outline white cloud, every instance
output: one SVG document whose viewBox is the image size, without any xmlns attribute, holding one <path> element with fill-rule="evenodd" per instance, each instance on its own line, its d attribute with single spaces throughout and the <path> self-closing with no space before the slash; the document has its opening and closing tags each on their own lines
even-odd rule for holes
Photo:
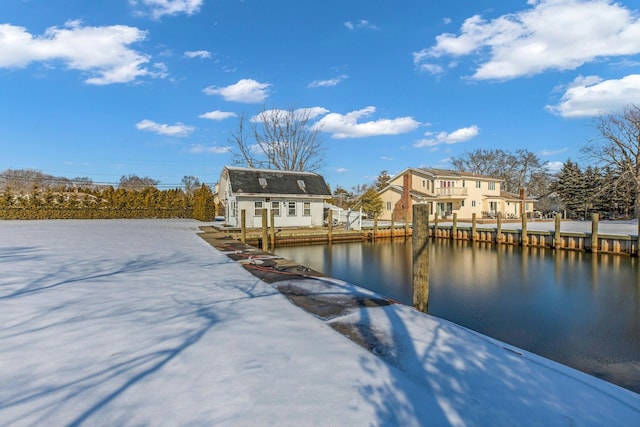
<svg viewBox="0 0 640 427">
<path fill-rule="evenodd" d="M 475 137 L 479 134 L 479 129 L 477 125 L 473 125 L 468 127 L 462 128 L 449 133 L 445 132 L 434 133 L 430 132 L 424 133 L 427 138 L 417 141 L 413 146 L 419 148 L 424 147 L 431 147 L 442 144 L 453 144 L 467 141 Z"/>
<path fill-rule="evenodd" d="M 378 27 L 367 20 L 361 20 L 354 22 L 350 21 L 344 22 L 344 26 L 350 30 L 363 29 L 367 29 L 378 30 Z"/>
<path fill-rule="evenodd" d="M 395 158 L 384 156 L 380 158 L 383 160 L 388 161 L 393 161 L 394 159 Z"/>
<path fill-rule="evenodd" d="M 136 127 L 138 130 L 147 131 L 163 135 L 170 136 L 179 137 L 183 137 L 187 136 L 195 130 L 195 128 L 179 123 L 175 125 L 160 124 L 150 120 L 146 119 L 137 123 Z"/>
<path fill-rule="evenodd" d="M 554 173 L 552 174 L 559 173 L 564 166 L 564 162 L 556 161 L 554 162 L 547 162 L 544 167 L 549 173 Z"/>
<path fill-rule="evenodd" d="M 541 150 L 538 154 L 541 156 L 548 157 L 546 156 L 551 156 L 564 153 L 568 151 L 568 149 L 566 148 L 561 148 L 563 149 L 553 150 Z"/>
<path fill-rule="evenodd" d="M 527 3 L 532 7 L 516 13 L 504 15 L 489 21 L 477 15 L 466 19 L 458 34 L 445 33 L 437 36 L 435 46 L 414 53 L 414 62 L 420 68 L 431 72 L 439 69 L 433 65 L 438 58 L 449 56 L 455 57 L 476 54 L 483 59 L 487 53 L 489 59 L 481 63 L 471 78 L 478 79 L 508 79 L 540 73 L 550 69 L 567 70 L 573 69 L 598 58 L 631 55 L 640 53 L 640 16 L 612 0 L 532 0 Z"/>
<path fill-rule="evenodd" d="M 225 154 L 231 151 L 229 146 L 207 146 L 200 144 L 192 146 L 189 150 L 189 152 L 197 154 L 205 153 L 218 154 Z"/>
<path fill-rule="evenodd" d="M 229 118 L 238 116 L 237 115 L 237 114 L 233 112 L 226 112 L 218 110 L 217 110 L 209 112 L 205 113 L 204 113 L 198 116 L 200 118 L 208 119 L 213 120 L 223 120 Z"/>
<path fill-rule="evenodd" d="M 567 88 L 558 105 L 546 105 L 547 110 L 552 113 L 564 117 L 591 117 L 618 112 L 622 111 L 628 104 L 640 104 L 640 74 L 632 74 L 619 79 L 603 80 L 597 76 L 579 77 Z"/>
<path fill-rule="evenodd" d="M 330 87 L 338 85 L 339 83 L 348 78 L 348 76 L 346 75 L 341 75 L 332 79 L 324 80 L 316 80 L 308 84 L 307 88 L 322 87 Z"/>
<path fill-rule="evenodd" d="M 227 101 L 231 101 L 247 103 L 262 103 L 268 96 L 268 90 L 271 84 L 258 82 L 252 79 L 240 79 L 237 83 L 224 87 L 209 86 L 202 91 L 208 95 L 220 95 Z"/>
<path fill-rule="evenodd" d="M 336 113 L 331 113 L 326 115 L 312 126 L 312 129 L 319 129 L 325 132 L 332 133 L 332 137 L 337 139 L 350 138 L 356 138 L 383 135 L 395 135 L 409 132 L 417 128 L 421 124 L 411 117 L 402 117 L 394 119 L 380 119 L 366 122 L 358 123 L 359 119 L 369 116 L 375 112 L 376 108 L 371 105 L 366 108 L 348 113 L 344 115 Z"/>
<path fill-rule="evenodd" d="M 189 58 L 211 58 L 211 54 L 209 51 L 203 50 L 200 50 L 196 51 L 185 51 L 184 55 Z"/>
<path fill-rule="evenodd" d="M 6 24 L 0 24 L 0 68 L 14 67 L 21 68 L 35 62 L 61 61 L 70 69 L 77 70 L 89 73 L 90 77 L 84 81 L 89 84 L 100 85 L 130 82 L 141 76 L 164 77 L 166 73 L 156 73 L 144 67 L 150 60 L 149 56 L 130 49 L 129 45 L 146 39 L 146 32 L 134 27 L 119 25 L 103 27 L 83 27 L 79 21 L 68 21 L 63 28 L 49 27 L 42 36 L 32 36 L 25 28 Z M 155 64 L 157 69 L 162 64 Z"/>
<path fill-rule="evenodd" d="M 257 122 L 264 121 L 265 118 L 273 119 L 278 118 L 276 119 L 288 120 L 291 113 L 289 110 L 277 109 L 272 109 L 270 110 L 266 110 L 254 116 L 249 120 L 252 122 Z M 323 115 L 329 112 L 328 110 L 322 107 L 308 107 L 294 110 L 293 115 L 295 120 L 299 120 L 305 118 L 309 120 L 312 120 L 319 116 Z"/>
<path fill-rule="evenodd" d="M 341 173 L 345 173 L 350 171 L 349 169 L 345 168 L 340 168 L 336 169 L 336 172 Z"/>
<path fill-rule="evenodd" d="M 134 7 L 141 7 L 140 14 L 149 14 L 154 19 L 158 19 L 165 15 L 170 15 L 183 14 L 192 15 L 199 12 L 204 0 L 129 0 L 129 3 Z M 141 11 L 143 10 L 149 11 L 147 12 Z"/>
</svg>

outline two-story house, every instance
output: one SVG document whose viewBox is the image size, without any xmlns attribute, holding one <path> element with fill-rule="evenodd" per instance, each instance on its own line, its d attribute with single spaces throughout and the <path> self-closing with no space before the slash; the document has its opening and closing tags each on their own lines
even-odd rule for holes
<svg viewBox="0 0 640 427">
<path fill-rule="evenodd" d="M 430 218 L 451 219 L 454 211 L 460 219 L 470 219 L 474 213 L 479 218 L 495 218 L 499 212 L 503 218 L 519 218 L 522 212 L 532 212 L 535 200 L 525 198 L 523 194 L 518 195 L 501 190 L 501 180 L 497 178 L 450 170 L 430 168 L 408 168 L 391 178 L 388 186 L 378 192 L 384 204 L 383 212 L 379 219 L 386 220 L 411 221 L 412 210 L 413 204 L 430 203 Z"/>
</svg>

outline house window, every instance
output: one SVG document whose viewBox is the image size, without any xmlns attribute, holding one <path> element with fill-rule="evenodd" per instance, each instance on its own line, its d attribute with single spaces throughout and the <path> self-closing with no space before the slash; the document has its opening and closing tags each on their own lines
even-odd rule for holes
<svg viewBox="0 0 640 427">
<path fill-rule="evenodd" d="M 474 199 L 472 202 L 472 207 L 476 207 L 476 202 Z"/>
<path fill-rule="evenodd" d="M 303 205 L 303 216 L 311 216 L 311 203 L 309 202 L 304 202 Z"/>
<path fill-rule="evenodd" d="M 466 182 L 463 178 L 462 183 L 462 187 L 466 187 Z"/>
<path fill-rule="evenodd" d="M 491 190 L 495 190 L 496 188 L 496 183 L 494 182 L 489 182 L 488 185 L 488 189 Z"/>
<path fill-rule="evenodd" d="M 461 202 L 461 207 L 464 207 L 465 203 L 465 202 L 463 199 Z"/>
<path fill-rule="evenodd" d="M 480 180 L 476 180 L 476 184 L 475 187 L 477 188 L 481 188 L 481 182 Z"/>
<path fill-rule="evenodd" d="M 425 187 L 426 185 L 426 181 L 424 180 L 422 180 L 422 187 Z"/>
<path fill-rule="evenodd" d="M 237 206 L 236 201 L 231 201 L 229 207 L 229 213 L 230 217 L 236 217 L 237 215 Z"/>
<path fill-rule="evenodd" d="M 276 201 L 272 201 L 271 204 L 271 209 L 274 216 L 280 216 L 280 202 Z"/>
<path fill-rule="evenodd" d="M 386 204 L 386 209 L 387 211 L 391 211 L 392 209 L 392 203 L 389 201 L 387 201 Z"/>
<path fill-rule="evenodd" d="M 288 212 L 288 216 L 296 216 L 296 202 L 292 201 L 288 201 L 290 202 L 286 202 L 286 204 Z"/>
<path fill-rule="evenodd" d="M 263 207 L 263 202 L 261 201 L 255 201 L 254 204 L 254 216 L 260 216 L 262 215 Z"/>
</svg>

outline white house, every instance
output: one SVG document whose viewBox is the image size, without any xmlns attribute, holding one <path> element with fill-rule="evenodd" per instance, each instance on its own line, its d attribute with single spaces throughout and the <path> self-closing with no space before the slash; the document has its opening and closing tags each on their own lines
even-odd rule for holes
<svg viewBox="0 0 640 427">
<path fill-rule="evenodd" d="M 330 191 L 323 177 L 315 173 L 233 167 L 223 167 L 219 183 L 219 197 L 224 205 L 225 213 L 225 223 L 229 226 L 238 228 L 241 224 L 241 211 L 245 210 L 246 228 L 257 228 L 262 227 L 262 210 L 267 209 L 269 219 L 272 211 L 274 215 L 274 226 L 279 227 L 307 227 L 322 226 L 324 221 L 324 201 L 331 197 Z"/>
</svg>

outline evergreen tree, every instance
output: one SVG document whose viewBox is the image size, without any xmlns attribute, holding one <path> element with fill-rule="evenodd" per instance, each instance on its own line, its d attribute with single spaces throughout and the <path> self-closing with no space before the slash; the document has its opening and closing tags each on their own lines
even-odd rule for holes
<svg viewBox="0 0 640 427">
<path fill-rule="evenodd" d="M 553 188 L 569 212 L 570 216 L 577 216 L 584 211 L 584 202 L 586 194 L 585 182 L 583 174 L 577 163 L 567 160 L 559 173 Z"/>
<path fill-rule="evenodd" d="M 194 192 L 193 218 L 202 221 L 213 221 L 215 218 L 215 202 L 213 193 L 210 187 L 203 183 L 200 188 Z"/>
<path fill-rule="evenodd" d="M 375 190 L 380 191 L 386 187 L 389 183 L 391 179 L 391 177 L 386 170 L 382 170 L 384 171 L 381 171 L 377 178 L 375 185 Z"/>
</svg>

